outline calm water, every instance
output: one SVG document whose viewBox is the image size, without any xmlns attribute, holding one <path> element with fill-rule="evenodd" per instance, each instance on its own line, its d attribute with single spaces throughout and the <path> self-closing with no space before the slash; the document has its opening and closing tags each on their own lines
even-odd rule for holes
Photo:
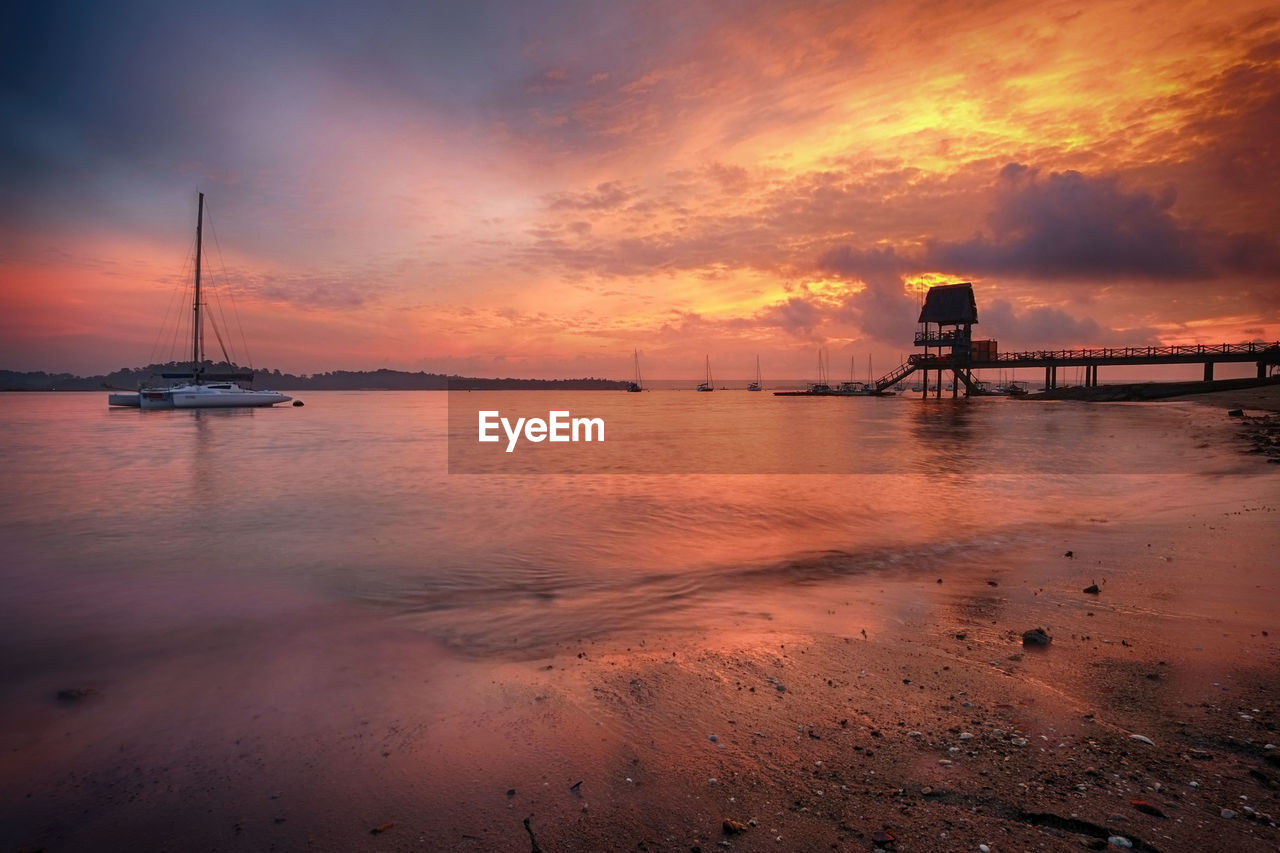
<svg viewBox="0 0 1280 853">
<path fill-rule="evenodd" d="M 261 410 L 145 412 L 107 409 L 104 394 L 0 394 L 0 548 L 5 594 L 0 600 L 4 678 L 76 664 L 106 649 L 119 657 L 157 643 L 208 642 L 211 636 L 337 602 L 419 629 L 461 654 L 479 656 L 679 619 L 713 619 L 716 604 L 739 607 L 789 586 L 875 571 L 928 572 L 938 563 L 1036 541 L 1046 529 L 1098 519 L 1140 518 L 1197 501 L 1198 488 L 1233 472 L 1258 469 L 1229 448 L 1231 426 L 1218 410 L 1179 404 L 1116 406 L 1040 405 L 1001 400 L 787 399 L 757 394 L 511 392 L 469 395 L 471 404 L 527 413 L 559 409 L 605 417 L 612 458 L 560 454 L 553 464 L 582 474 L 449 474 L 449 442 L 474 443 L 474 421 L 456 419 L 451 439 L 448 396 L 440 393 L 329 392 L 304 395 L 306 407 Z M 463 460 L 475 471 L 539 470 L 499 451 Z M 795 470 L 791 475 L 680 473 L 701 471 Z M 625 469 L 635 459 L 645 475 L 598 473 Z M 852 474 L 823 474 L 824 460 Z"/>
</svg>

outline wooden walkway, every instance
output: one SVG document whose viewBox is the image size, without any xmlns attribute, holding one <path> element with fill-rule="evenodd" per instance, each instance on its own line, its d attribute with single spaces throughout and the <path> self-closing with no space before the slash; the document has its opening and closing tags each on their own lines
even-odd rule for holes
<svg viewBox="0 0 1280 853">
<path fill-rule="evenodd" d="M 1057 388 L 1057 368 L 1062 367 L 1085 367 L 1085 387 L 1098 386 L 1098 367 L 1125 365 L 1158 365 L 1200 363 L 1204 365 L 1203 381 L 1212 381 L 1214 364 L 1256 362 L 1258 378 L 1265 378 L 1270 366 L 1280 365 L 1280 343 L 1250 342 L 1239 344 L 1158 346 L 1059 350 L 1048 350 L 1002 353 L 993 358 L 977 359 L 956 355 L 912 354 L 905 363 L 874 382 L 876 389 L 882 391 L 918 371 L 939 371 L 938 393 L 941 393 L 941 372 L 952 372 L 970 393 L 974 390 L 972 370 L 985 369 L 1045 368 L 1045 389 Z"/>
</svg>

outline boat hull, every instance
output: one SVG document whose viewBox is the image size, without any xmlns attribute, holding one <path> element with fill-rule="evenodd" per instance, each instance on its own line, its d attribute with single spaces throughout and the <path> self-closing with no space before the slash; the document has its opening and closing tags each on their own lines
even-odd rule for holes
<svg viewBox="0 0 1280 853">
<path fill-rule="evenodd" d="M 167 389 L 145 389 L 139 393 L 140 408 L 148 410 L 159 409 L 189 409 L 267 407 L 290 401 L 291 397 L 275 391 L 243 389 L 231 382 L 226 385 L 190 385 Z"/>
<path fill-rule="evenodd" d="M 135 392 L 129 392 L 125 393 L 110 393 L 108 396 L 108 406 L 127 407 L 139 408 L 141 404 L 140 395 Z"/>
<path fill-rule="evenodd" d="M 172 393 L 166 389 L 145 389 L 139 393 L 140 408 L 144 410 L 167 409 L 173 409 Z"/>
<path fill-rule="evenodd" d="M 291 397 L 272 391 L 250 391 L 246 390 L 210 392 L 190 392 L 176 389 L 172 394 L 172 407 L 177 409 L 208 408 L 265 407 L 290 401 Z"/>
</svg>

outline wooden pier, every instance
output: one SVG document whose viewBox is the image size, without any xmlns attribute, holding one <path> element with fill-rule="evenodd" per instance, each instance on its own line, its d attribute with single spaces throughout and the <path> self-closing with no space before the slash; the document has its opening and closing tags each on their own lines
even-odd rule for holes
<svg viewBox="0 0 1280 853">
<path fill-rule="evenodd" d="M 1044 368 L 1044 389 L 1058 388 L 1058 368 L 1084 367 L 1085 387 L 1097 387 L 1099 380 L 1099 368 L 1105 366 L 1203 364 L 1203 382 L 1214 381 L 1214 365 L 1221 363 L 1256 363 L 1258 379 L 1265 379 L 1270 369 L 1280 364 L 1280 342 L 1252 342 L 1236 344 L 1127 347 L 999 353 L 995 341 L 972 340 L 972 326 L 977 323 L 977 311 L 971 283 L 934 286 L 927 293 L 920 317 L 921 329 L 915 336 L 915 345 L 925 349 L 873 383 L 877 391 L 884 391 L 916 372 L 924 371 L 923 395 L 927 396 L 930 390 L 929 373 L 937 371 L 936 394 L 941 397 L 943 373 L 951 373 L 955 379 L 952 388 L 953 397 L 964 386 L 966 395 L 983 393 L 973 376 L 974 369 Z"/>
</svg>

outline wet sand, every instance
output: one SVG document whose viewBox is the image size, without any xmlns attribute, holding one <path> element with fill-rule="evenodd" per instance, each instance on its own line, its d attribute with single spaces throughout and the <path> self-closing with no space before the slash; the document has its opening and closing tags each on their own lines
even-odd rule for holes
<svg viewBox="0 0 1280 853">
<path fill-rule="evenodd" d="M 462 657 L 407 626 L 347 603 L 317 601 L 180 648 L 105 650 L 68 669 L 23 671 L 0 716 L 0 850 L 123 850 L 794 851 L 979 851 L 1117 849 L 1172 851 L 1271 851 L 1279 846 L 1280 579 L 1273 568 L 1280 543 L 1276 478 L 1262 474 L 1222 480 L 1140 523 L 1068 518 L 1037 543 L 898 571 L 736 593 L 688 615 L 685 625 L 479 658 Z M 1053 638 L 1047 647 L 1023 647 L 1022 632 L 1038 627 Z"/>
<path fill-rule="evenodd" d="M 1280 412 L 1280 385 L 1267 385 L 1269 386 L 1206 393 L 1185 395 L 1176 399 L 1181 399 L 1229 409 L 1250 409 L 1271 412 Z"/>
</svg>

